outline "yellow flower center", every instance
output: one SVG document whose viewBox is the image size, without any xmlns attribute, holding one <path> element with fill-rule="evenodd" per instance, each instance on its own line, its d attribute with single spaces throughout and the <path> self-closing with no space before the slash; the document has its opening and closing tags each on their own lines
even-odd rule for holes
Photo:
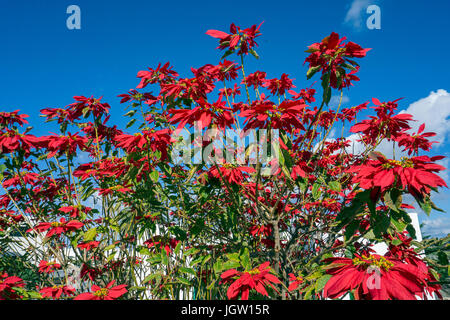
<svg viewBox="0 0 450 320">
<path fill-rule="evenodd" d="M 401 160 L 395 160 L 389 159 L 388 162 L 385 163 L 381 166 L 386 169 L 391 169 L 397 167 L 409 168 L 413 168 L 414 166 L 414 164 L 409 158 L 403 157 L 402 156 Z"/>
<path fill-rule="evenodd" d="M 59 227 L 63 225 L 62 223 L 58 222 L 52 222 L 51 225 L 51 227 Z"/>
<path fill-rule="evenodd" d="M 98 290 L 94 292 L 93 291 L 93 295 L 99 297 L 104 297 L 108 295 L 109 291 L 107 288 L 103 288 Z"/>
<path fill-rule="evenodd" d="M 366 268 L 370 266 L 374 266 L 384 270 L 387 271 L 392 267 L 395 265 L 392 262 L 387 259 L 383 257 L 377 257 L 372 255 L 366 256 L 367 255 L 362 255 L 361 259 L 359 258 L 354 258 L 353 260 L 353 264 L 357 266 L 362 266 Z"/>
<path fill-rule="evenodd" d="M 260 270 L 257 268 L 254 269 L 250 271 L 249 272 L 250 275 L 256 275 L 260 273 Z"/>
</svg>

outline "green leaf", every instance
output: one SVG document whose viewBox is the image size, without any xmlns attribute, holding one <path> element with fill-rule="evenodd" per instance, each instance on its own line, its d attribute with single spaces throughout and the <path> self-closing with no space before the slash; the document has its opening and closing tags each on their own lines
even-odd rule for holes
<svg viewBox="0 0 450 320">
<path fill-rule="evenodd" d="M 307 80 L 308 80 L 316 73 L 320 70 L 321 66 L 320 64 L 319 66 L 311 67 L 307 72 L 306 77 L 307 75 Z"/>
<path fill-rule="evenodd" d="M 416 232 L 414 227 L 412 226 L 414 225 L 408 224 L 406 228 L 406 229 L 410 235 L 413 239 L 416 239 Z"/>
<path fill-rule="evenodd" d="M 131 119 L 128 123 L 127 122 L 126 128 L 128 128 L 132 126 L 136 121 L 136 118 Z"/>
<path fill-rule="evenodd" d="M 354 235 L 360 224 L 360 221 L 358 220 L 354 220 L 346 227 L 344 235 L 345 235 L 345 239 L 347 240 L 349 239 Z"/>
<path fill-rule="evenodd" d="M 178 277 L 177 280 L 181 283 L 185 285 L 190 286 L 191 284 L 192 283 L 188 280 L 184 278 L 180 277 Z"/>
<path fill-rule="evenodd" d="M 329 103 L 331 99 L 332 93 L 331 87 L 326 87 L 328 88 L 324 89 L 323 95 L 323 99 L 324 103 L 328 106 Z"/>
<path fill-rule="evenodd" d="M 111 250 L 115 248 L 117 246 L 114 244 L 112 244 L 108 246 L 103 249 L 105 251 Z"/>
<path fill-rule="evenodd" d="M 305 300 L 309 300 L 311 297 L 312 293 L 314 290 L 314 286 L 312 285 L 310 285 L 306 291 L 306 292 L 303 298 Z"/>
<path fill-rule="evenodd" d="M 250 49 L 249 52 L 257 59 L 259 59 L 260 58 L 256 51 L 254 49 Z"/>
<path fill-rule="evenodd" d="M 325 274 L 318 279 L 315 284 L 315 291 L 318 292 L 322 291 L 322 290 L 325 286 L 328 281 L 328 280 L 333 276 L 329 274 Z"/>
<path fill-rule="evenodd" d="M 388 216 L 383 214 L 376 219 L 374 228 L 374 232 L 377 237 L 380 236 L 387 231 L 387 230 L 390 225 L 391 220 Z"/>
<path fill-rule="evenodd" d="M 179 241 L 176 246 L 174 250 L 175 255 L 178 255 L 181 249 L 182 243 L 182 241 Z"/>
<path fill-rule="evenodd" d="M 402 232 L 404 231 L 407 224 L 402 221 L 391 216 L 391 222 L 394 227 L 398 232 Z"/>
<path fill-rule="evenodd" d="M 246 248 L 243 250 L 243 254 L 240 256 L 240 260 L 242 265 L 246 271 L 252 269 L 252 265 L 251 264 L 249 252 L 248 248 Z"/>
<path fill-rule="evenodd" d="M 151 172 L 150 175 L 151 180 L 155 183 L 158 182 L 159 176 L 160 175 L 158 171 L 156 170 L 155 170 Z"/>
<path fill-rule="evenodd" d="M 194 269 L 185 267 L 180 267 L 179 270 L 183 273 L 190 274 L 196 277 L 197 275 L 196 271 Z"/>
<path fill-rule="evenodd" d="M 321 195 L 320 188 L 320 184 L 316 183 L 315 182 L 312 188 L 312 195 L 315 200 L 319 199 L 320 195 Z"/>
<path fill-rule="evenodd" d="M 448 265 L 449 263 L 449 261 L 446 253 L 442 251 L 440 251 L 437 253 L 438 259 L 438 263 L 442 265 Z"/>
<path fill-rule="evenodd" d="M 97 228 L 91 228 L 84 233 L 83 238 L 85 242 L 92 241 L 95 237 L 97 234 Z"/>
<path fill-rule="evenodd" d="M 161 251 L 161 262 L 162 264 L 167 266 L 169 263 L 168 257 L 166 252 L 163 248 Z"/>
<path fill-rule="evenodd" d="M 328 184 L 329 188 L 334 191 L 339 192 L 342 190 L 342 187 L 339 181 L 330 181 Z"/>
</svg>

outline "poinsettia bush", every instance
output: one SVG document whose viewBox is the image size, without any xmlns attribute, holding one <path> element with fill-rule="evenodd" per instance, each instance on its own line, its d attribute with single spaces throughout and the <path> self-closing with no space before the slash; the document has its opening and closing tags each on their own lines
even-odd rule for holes
<svg viewBox="0 0 450 320">
<path fill-rule="evenodd" d="M 184 78 L 168 63 L 139 72 L 137 88 L 119 95 L 120 103 L 126 105 L 129 121 L 125 128 L 109 123 L 110 105 L 99 98 L 78 96 L 66 107 L 41 109 L 42 116 L 59 127 L 60 133 L 34 136 L 26 115 L 18 111 L 0 113 L 0 139 L 2 192 L 0 196 L 0 299 L 310 299 L 341 298 L 346 294 L 355 299 L 416 299 L 439 293 L 445 262 L 432 260 L 423 255 L 423 245 L 415 240 L 415 231 L 406 210 L 414 204 L 402 201 L 407 194 L 417 202 L 413 205 L 429 214 L 432 209 L 438 209 L 430 199 L 431 193 L 447 185 L 438 174 L 445 168 L 436 163 L 444 157 L 425 155 L 431 149 L 433 133 L 425 132 L 423 125 L 418 132 L 411 132 L 412 115 L 397 112 L 400 100 L 382 101 L 376 98 L 356 106 L 343 106 L 342 94 L 358 81 L 359 61 L 370 51 L 333 33 L 306 49 L 307 80 L 318 81 L 321 85 L 298 89 L 287 73 L 272 79 L 263 71 L 246 70 L 244 61 L 259 57 L 256 52 L 260 26 L 243 29 L 232 24 L 229 32 L 210 30 L 206 33 L 217 40 L 223 55 L 218 63 L 201 66 Z M 209 129 L 217 133 L 253 131 L 262 142 L 273 146 L 264 162 L 256 148 L 256 162 L 226 161 L 223 153 L 238 154 L 237 142 L 227 140 L 227 148 L 221 149 L 204 136 Z M 399 159 L 390 159 L 375 150 L 384 141 L 391 141 L 405 156 Z M 178 154 L 182 131 L 187 132 L 191 146 Z M 389 248 L 384 256 L 377 255 L 371 245 L 384 242 Z M 353 152 L 349 132 L 359 135 L 360 152 Z M 248 159 L 256 144 L 246 142 L 240 150 Z M 188 161 L 209 147 L 211 158 Z M 338 105 L 330 104 L 331 96 L 341 97 Z M 331 130 L 342 132 L 340 137 L 330 137 Z"/>
</svg>

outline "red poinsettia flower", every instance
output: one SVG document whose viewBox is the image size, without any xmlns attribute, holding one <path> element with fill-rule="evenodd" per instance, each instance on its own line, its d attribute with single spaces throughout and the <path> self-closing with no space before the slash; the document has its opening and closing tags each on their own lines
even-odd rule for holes
<svg viewBox="0 0 450 320">
<path fill-rule="evenodd" d="M 246 174 L 255 172 L 254 168 L 246 166 L 237 166 L 230 164 L 225 164 L 219 167 L 213 166 L 208 170 L 208 175 L 214 177 L 218 179 L 225 179 L 228 183 L 233 184 L 237 184 L 242 185 L 246 180 Z"/>
<path fill-rule="evenodd" d="M 98 241 L 86 241 L 88 242 L 83 242 L 78 244 L 77 247 L 81 249 L 86 250 L 88 251 L 98 247 L 98 245 L 101 243 Z"/>
<path fill-rule="evenodd" d="M 271 274 L 270 262 L 265 262 L 253 270 L 246 272 L 240 272 L 234 269 L 231 269 L 222 273 L 221 278 L 222 279 L 221 283 L 231 283 L 231 284 L 227 291 L 227 295 L 228 299 L 236 299 L 241 293 L 241 300 L 248 300 L 250 291 L 252 289 L 265 296 L 269 296 L 265 286 L 271 286 L 275 291 L 276 289 L 272 284 L 281 284 L 280 280 L 275 275 Z"/>
<path fill-rule="evenodd" d="M 418 150 L 419 148 L 426 151 L 430 150 L 433 143 L 437 143 L 439 141 L 430 141 L 426 138 L 431 137 L 437 134 L 433 132 L 423 132 L 425 128 L 425 122 L 418 129 L 417 133 L 412 134 L 404 133 L 399 136 L 396 140 L 399 146 L 403 146 L 408 152 L 408 155 L 411 155 L 413 153 L 418 154 Z"/>
<path fill-rule="evenodd" d="M 324 287 L 323 294 L 324 297 L 333 299 L 338 298 L 351 291 L 357 300 L 363 299 L 368 300 L 390 300 L 394 299 L 405 300 L 416 300 L 415 295 L 422 293 L 426 285 L 424 274 L 416 266 L 404 263 L 398 260 L 374 254 L 375 255 L 356 255 L 354 259 L 348 258 L 328 258 L 323 261 L 330 264 L 327 268 L 327 273 L 332 275 Z"/>
<path fill-rule="evenodd" d="M 249 74 L 242 82 L 243 84 L 247 84 L 248 87 L 253 86 L 255 90 L 264 84 L 266 79 L 266 72 L 256 71 L 256 72 Z"/>
<path fill-rule="evenodd" d="M 159 82 L 164 82 L 168 80 L 168 79 L 172 79 L 178 77 L 178 73 L 173 70 L 168 61 L 162 67 L 160 62 L 156 69 L 149 68 L 148 67 L 149 71 L 139 71 L 137 75 L 138 78 L 142 79 L 137 87 L 138 89 L 143 88 L 149 84 L 153 84 Z"/>
<path fill-rule="evenodd" d="M 16 299 L 20 297 L 17 293 L 15 289 L 16 288 L 20 288 L 25 286 L 25 284 L 22 279 L 16 276 L 10 276 L 6 273 L 4 273 L 0 272 L 0 300 L 12 299 Z"/>
<path fill-rule="evenodd" d="M 124 284 L 116 286 L 113 286 L 116 280 L 112 280 L 106 287 L 102 288 L 94 284 L 91 288 L 91 292 L 83 293 L 77 296 L 74 300 L 115 300 L 123 295 L 128 292 L 126 288 L 128 286 Z"/>
<path fill-rule="evenodd" d="M 87 137 L 79 136 L 78 133 L 72 134 L 70 132 L 65 135 L 59 135 L 61 136 L 55 135 L 49 136 L 45 138 L 46 142 L 46 146 L 49 152 L 47 158 L 51 158 L 57 154 L 61 155 L 66 153 L 72 155 L 76 153 L 78 147 L 81 151 L 85 150 L 88 142 Z"/>
<path fill-rule="evenodd" d="M 282 129 L 291 132 L 296 129 L 306 130 L 305 129 L 299 117 L 307 105 L 301 103 L 296 101 L 290 101 L 286 100 L 278 105 L 266 99 L 265 95 L 261 93 L 261 99 L 253 101 L 252 105 L 241 112 L 240 116 L 247 118 L 244 121 L 245 126 L 244 130 L 259 128 L 266 128 L 270 125 L 271 129 Z"/>
<path fill-rule="evenodd" d="M 363 164 L 349 169 L 348 172 L 356 174 L 353 179 L 353 183 L 359 183 L 359 186 L 364 189 L 379 188 L 381 193 L 392 187 L 398 187 L 402 189 L 406 189 L 414 195 L 419 194 L 429 194 L 431 188 L 447 186 L 444 180 L 435 173 L 445 169 L 446 168 L 433 162 L 443 157 L 433 157 L 423 156 L 408 158 L 404 157 L 400 160 L 396 160 L 386 159 L 384 156 L 378 155 L 376 160 L 370 159 Z"/>
<path fill-rule="evenodd" d="M 61 267 L 61 265 L 55 262 L 51 262 L 43 260 L 43 261 L 40 262 L 38 271 L 42 273 L 51 273 L 56 271 L 56 269 L 60 269 Z"/>
<path fill-rule="evenodd" d="M 280 79 L 275 78 L 273 79 L 265 79 L 262 87 L 266 87 L 272 94 L 273 95 L 284 95 L 286 91 L 288 91 L 293 88 L 295 88 L 295 85 L 293 85 L 293 81 L 289 78 L 287 74 L 283 73 L 280 78 Z"/>
<path fill-rule="evenodd" d="M 62 295 L 73 296 L 75 293 L 76 289 L 71 286 L 61 285 L 55 286 L 57 285 L 50 287 L 45 287 L 39 290 L 40 294 L 41 293 L 42 297 L 46 298 L 46 297 L 54 299 L 59 299 Z"/>
<path fill-rule="evenodd" d="M 87 214 L 92 211 L 92 208 L 88 207 L 85 207 L 81 205 L 76 205 L 74 206 L 65 206 L 58 209 L 60 211 L 70 215 L 70 217 L 75 218 L 80 217 L 80 216 L 83 211 L 86 215 Z"/>
<path fill-rule="evenodd" d="M 37 225 L 34 229 L 38 231 L 38 232 L 42 232 L 47 231 L 46 236 L 47 238 L 52 236 L 55 235 L 61 235 L 62 233 L 69 232 L 82 228 L 84 224 L 78 220 L 74 220 L 66 221 L 65 218 L 61 218 L 59 222 L 42 222 Z"/>
<path fill-rule="evenodd" d="M 297 276 L 292 273 L 289 273 L 289 279 L 290 283 L 288 289 L 289 291 L 293 291 L 297 289 L 304 281 L 303 277 L 301 276 Z"/>
<path fill-rule="evenodd" d="M 200 99 L 196 101 L 198 105 L 192 109 L 172 109 L 168 110 L 171 115 L 169 121 L 172 125 L 178 123 L 177 132 L 180 132 L 186 124 L 193 126 L 197 121 L 199 124 L 199 130 L 208 127 L 212 123 L 216 124 L 221 128 L 230 127 L 234 123 L 234 119 L 231 113 L 232 109 L 226 106 L 226 102 L 222 100 L 222 96 L 220 96 L 218 100 L 212 104 L 209 103 L 203 99 Z"/>
<path fill-rule="evenodd" d="M 40 146 L 42 139 L 38 138 L 33 135 L 25 134 L 19 134 L 16 130 L 12 130 L 6 129 L 5 132 L 0 131 L 0 153 L 9 153 L 14 152 L 19 150 L 23 150 L 27 153 L 29 153 L 31 149 Z"/>
<path fill-rule="evenodd" d="M 113 194 L 116 192 L 118 192 L 124 194 L 131 192 L 133 192 L 134 191 L 127 186 L 132 186 L 130 185 L 125 186 L 121 185 L 117 185 L 112 187 L 106 188 L 94 188 L 94 189 L 99 191 L 99 195 L 104 196 Z"/>
<path fill-rule="evenodd" d="M 153 249 L 157 248 L 160 249 L 164 249 L 167 255 L 171 253 L 173 249 L 175 249 L 177 245 L 180 241 L 174 238 L 166 238 L 158 236 L 155 236 L 145 241 L 144 244 L 150 249 L 154 248 Z"/>
<path fill-rule="evenodd" d="M 350 128 L 350 132 L 356 133 L 360 132 L 364 133 L 362 139 L 365 143 L 375 145 L 377 140 L 380 138 L 387 138 L 395 140 L 400 138 L 406 130 L 410 130 L 409 121 L 413 120 L 412 115 L 404 113 L 394 115 L 394 110 L 396 110 L 398 106 L 397 102 L 401 99 L 381 103 L 378 99 L 374 98 L 372 100 L 376 107 L 370 107 L 376 110 L 378 116 L 370 116 L 370 119 L 364 120 L 356 124 Z"/>
<path fill-rule="evenodd" d="M 97 98 L 92 97 L 88 98 L 84 96 L 74 96 L 73 98 L 78 102 L 70 104 L 68 107 L 69 112 L 71 113 L 73 118 L 79 118 L 82 114 L 86 118 L 92 113 L 96 119 L 99 115 L 107 114 L 111 108 L 109 104 L 100 102 L 103 97 Z"/>
<path fill-rule="evenodd" d="M 432 296 L 434 292 L 438 298 L 442 299 L 442 296 L 440 292 L 442 286 L 437 283 L 438 282 L 434 275 L 430 270 L 426 263 L 422 260 L 420 256 L 411 246 L 412 238 L 406 235 L 407 233 L 405 230 L 404 234 L 397 233 L 395 236 L 387 235 L 386 237 L 389 241 L 388 252 L 384 255 L 387 257 L 391 257 L 415 266 L 424 274 L 427 279 L 427 286 L 424 290 Z M 418 295 L 424 299 L 427 299 L 427 296 L 424 291 L 423 293 Z M 395 245 L 393 240 L 396 241 Z"/>
<path fill-rule="evenodd" d="M 23 126 L 24 124 L 28 124 L 28 122 L 25 118 L 29 117 L 28 115 L 24 114 L 18 115 L 19 110 L 16 110 L 12 112 L 0 112 L 0 127 L 13 126 L 16 122 L 19 126 Z"/>
<path fill-rule="evenodd" d="M 315 70 L 311 75 L 321 70 L 322 72 L 322 80 L 325 74 L 330 74 L 329 82 L 331 87 L 338 89 L 351 86 L 351 81 L 357 81 L 360 79 L 354 75 L 359 68 L 356 62 L 349 58 L 363 58 L 370 49 L 365 49 L 353 42 L 344 43 L 346 37 L 340 38 L 338 34 L 333 32 L 319 43 L 315 43 L 309 46 L 307 51 L 311 54 L 305 59 L 305 63 L 308 62 L 310 70 Z M 350 73 L 347 73 L 344 68 L 351 69 Z"/>
<path fill-rule="evenodd" d="M 237 48 L 239 48 L 237 54 L 240 55 L 244 54 L 248 54 L 249 50 L 253 49 L 257 44 L 254 39 L 261 35 L 259 29 L 262 24 L 262 22 L 259 26 L 253 25 L 250 28 L 242 29 L 233 23 L 232 23 L 230 27 L 230 34 L 222 31 L 214 30 L 209 30 L 205 33 L 213 37 L 220 39 L 218 49 L 222 50 L 227 48 L 228 50 L 233 51 Z"/>
<path fill-rule="evenodd" d="M 117 143 L 117 146 L 122 148 L 128 152 L 146 151 L 146 147 L 154 151 L 158 150 L 165 155 L 167 154 L 167 148 L 170 143 L 171 139 L 171 133 L 170 129 L 162 129 L 160 130 L 143 130 L 142 132 L 134 134 L 135 135 L 121 134 L 117 135 L 114 139 Z"/>
</svg>

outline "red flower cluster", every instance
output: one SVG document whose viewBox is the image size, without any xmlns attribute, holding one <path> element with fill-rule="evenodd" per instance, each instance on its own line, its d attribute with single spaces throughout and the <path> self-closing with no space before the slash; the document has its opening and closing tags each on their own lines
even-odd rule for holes
<svg viewBox="0 0 450 320">
<path fill-rule="evenodd" d="M 120 285 L 114 286 L 116 280 L 114 280 L 109 283 L 104 288 L 94 285 L 91 288 L 91 292 L 83 293 L 79 294 L 74 300 L 115 300 L 123 295 L 129 291 L 125 288 L 128 286 L 124 284 Z"/>
<path fill-rule="evenodd" d="M 269 286 L 276 291 L 276 289 L 273 284 L 279 284 L 281 283 L 279 279 L 271 273 L 270 262 L 265 262 L 253 270 L 246 272 L 240 272 L 234 269 L 231 269 L 225 272 L 221 275 L 222 283 L 231 283 L 227 292 L 228 299 L 235 299 L 241 294 L 241 300 L 248 300 L 250 292 L 252 289 L 265 296 L 269 296 L 266 287 Z"/>
<path fill-rule="evenodd" d="M 446 168 L 435 163 L 436 160 L 442 159 L 442 157 L 433 157 L 423 156 L 408 158 L 404 157 L 400 160 L 395 160 L 387 159 L 382 156 L 378 156 L 376 160 L 369 159 L 363 164 L 349 169 L 348 172 L 357 174 L 353 177 L 353 183 L 359 183 L 360 188 L 367 189 L 378 188 L 381 193 L 393 187 L 407 190 L 413 195 L 426 194 L 430 194 L 430 188 L 447 187 L 445 181 L 435 173 L 445 169 Z"/>
<path fill-rule="evenodd" d="M 33 228 L 39 232 L 42 232 L 47 231 L 46 236 L 48 238 L 54 235 L 60 236 L 63 233 L 74 231 L 83 227 L 83 223 L 77 220 L 74 220 L 66 221 L 65 218 L 61 218 L 59 222 L 41 222 Z M 32 230 L 28 230 L 29 232 Z"/>
<path fill-rule="evenodd" d="M 340 297 L 351 290 L 356 299 L 381 300 L 401 299 L 402 300 L 416 300 L 415 296 L 423 293 L 426 283 L 424 274 L 416 267 L 412 265 L 403 263 L 398 260 L 377 255 L 356 255 L 354 259 L 346 258 L 330 258 L 323 261 L 330 264 L 327 273 L 333 275 L 325 285 L 323 293 L 324 297 L 335 299 Z"/>
<path fill-rule="evenodd" d="M 0 300 L 18 299 L 20 297 L 17 292 L 15 288 L 21 288 L 25 286 L 25 284 L 22 279 L 16 276 L 10 276 L 6 273 L 1 272 L 0 275 Z"/>
<path fill-rule="evenodd" d="M 239 55 L 248 54 L 249 50 L 252 50 L 257 44 L 254 39 L 261 35 L 259 29 L 262 23 L 259 26 L 253 25 L 250 28 L 242 29 L 233 23 L 232 23 L 230 27 L 230 34 L 221 31 L 215 30 L 209 30 L 205 33 L 213 37 L 220 39 L 219 45 L 218 49 L 227 49 L 233 52 L 237 48 L 239 49 L 237 53 Z"/>
<path fill-rule="evenodd" d="M 319 43 L 315 43 L 309 46 L 307 52 L 312 53 L 305 59 L 305 63 L 308 62 L 310 70 L 312 70 L 311 76 L 315 73 L 321 70 L 322 72 L 322 79 L 325 74 L 329 74 L 329 82 L 332 88 L 341 89 L 350 86 L 352 81 L 359 81 L 359 78 L 355 74 L 359 68 L 358 64 L 349 58 L 363 58 L 370 49 L 364 49 L 356 43 L 350 42 L 344 43 L 345 37 L 340 38 L 338 34 L 333 31 L 329 36 L 325 38 Z M 344 68 L 352 70 L 348 74 Z"/>
</svg>

